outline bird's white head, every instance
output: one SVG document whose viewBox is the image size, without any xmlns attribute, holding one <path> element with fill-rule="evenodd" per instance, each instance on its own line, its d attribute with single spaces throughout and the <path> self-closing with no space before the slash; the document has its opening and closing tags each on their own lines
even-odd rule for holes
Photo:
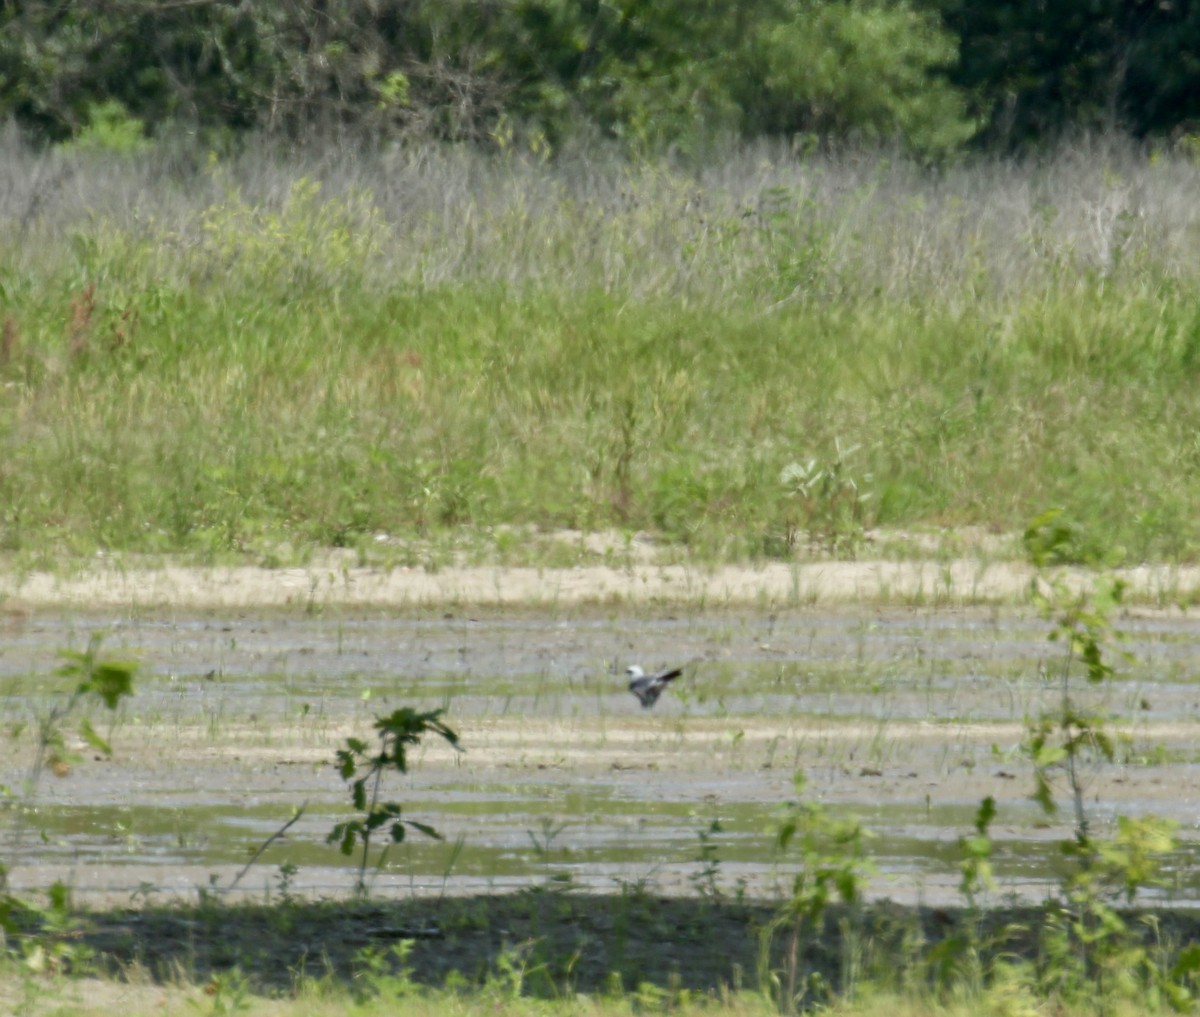
<svg viewBox="0 0 1200 1017">
<path fill-rule="evenodd" d="M 634 664 L 627 667 L 626 674 L 629 679 L 637 679 L 645 676 L 645 673 L 639 665 Z"/>
</svg>

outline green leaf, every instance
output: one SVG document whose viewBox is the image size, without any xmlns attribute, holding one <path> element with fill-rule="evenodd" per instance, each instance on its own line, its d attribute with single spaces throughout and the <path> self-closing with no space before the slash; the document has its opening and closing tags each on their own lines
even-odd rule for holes
<svg viewBox="0 0 1200 1017">
<path fill-rule="evenodd" d="M 412 820 L 406 820 L 407 825 L 417 830 L 423 834 L 435 840 L 443 840 L 442 835 L 435 829 L 427 824 Z"/>
<path fill-rule="evenodd" d="M 1170 972 L 1171 978 L 1176 981 L 1182 980 L 1183 978 L 1200 974 L 1200 943 L 1190 943 L 1181 949 Z"/>
<path fill-rule="evenodd" d="M 978 859 L 987 858 L 991 856 L 993 849 L 993 844 L 989 837 L 978 835 L 962 837 L 960 842 L 963 850 L 968 856 Z"/>
<path fill-rule="evenodd" d="M 356 763 L 353 754 L 346 750 L 338 750 L 336 754 L 336 763 L 339 773 L 342 778 L 347 780 L 354 776 L 356 769 Z"/>
<path fill-rule="evenodd" d="M 994 797 L 989 795 L 982 800 L 976 814 L 975 823 L 975 828 L 981 836 L 985 836 L 988 828 L 990 824 L 995 817 L 997 811 Z"/>
<path fill-rule="evenodd" d="M 88 745 L 107 756 L 112 756 L 112 751 L 111 746 L 100 736 L 94 730 L 89 720 L 85 718 L 80 721 L 80 735 Z"/>
<path fill-rule="evenodd" d="M 70 886 L 61 880 L 57 880 L 51 884 L 48 893 L 50 910 L 56 914 L 64 916 L 70 912 Z"/>
<path fill-rule="evenodd" d="M 1068 753 L 1066 749 L 1061 746 L 1048 744 L 1040 746 L 1035 752 L 1033 761 L 1035 766 L 1041 769 L 1048 768 L 1057 764 L 1067 757 Z"/>
<path fill-rule="evenodd" d="M 132 681 L 136 668 L 133 664 L 108 662 L 95 666 L 87 685 L 87 689 L 101 697 L 108 709 L 115 709 L 120 699 L 132 693 Z"/>
<path fill-rule="evenodd" d="M 1035 790 L 1031 796 L 1033 800 L 1039 804 L 1045 814 L 1052 815 L 1057 811 L 1057 806 L 1054 801 L 1052 788 L 1042 774 L 1038 773 L 1035 776 Z"/>
<path fill-rule="evenodd" d="M 86 673 L 91 660 L 91 654 L 77 651 L 60 651 L 58 656 L 66 662 L 57 669 L 54 674 L 63 677 L 77 677 Z"/>
<path fill-rule="evenodd" d="M 1024 545 L 1031 562 L 1035 567 L 1040 568 L 1073 560 L 1074 531 L 1069 522 L 1063 519 L 1063 509 L 1055 507 L 1048 510 L 1034 518 L 1027 527 L 1023 536 Z"/>
<path fill-rule="evenodd" d="M 342 823 L 336 824 L 327 838 L 328 843 L 340 842 L 339 847 L 341 853 L 348 856 L 352 854 L 358 836 L 361 831 L 361 824 L 357 821 L 349 821 Z"/>
</svg>

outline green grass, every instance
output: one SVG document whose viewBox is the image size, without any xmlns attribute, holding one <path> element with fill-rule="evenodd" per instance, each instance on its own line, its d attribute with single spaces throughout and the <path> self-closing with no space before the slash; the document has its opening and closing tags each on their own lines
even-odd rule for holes
<svg viewBox="0 0 1200 1017">
<path fill-rule="evenodd" d="M 1125 956 L 1111 958 L 1106 971 L 1084 975 L 1071 960 L 1047 952 L 1053 934 L 1032 909 L 1017 909 L 974 921 L 965 912 L 891 907 L 839 914 L 802 935 L 795 954 L 803 980 L 795 985 L 796 1007 L 779 1005 L 791 953 L 785 929 L 762 955 L 760 932 L 772 913 L 768 906 L 651 897 L 634 892 L 603 899 L 553 893 L 447 901 L 441 906 L 408 901 L 294 903 L 231 907 L 209 902 L 193 907 L 90 913 L 33 948 L 22 936 L 0 963 L 0 1007 L 20 1015 L 255 1014 L 259 1015 L 392 1014 L 630 1015 L 660 1013 L 754 1017 L 814 1010 L 853 1017 L 979 1014 L 1127 1014 L 1172 1012 L 1157 984 L 1120 968 Z M 1150 935 L 1137 934 L 1156 963 L 1176 956 L 1181 939 L 1195 933 L 1195 919 L 1163 912 Z M 394 933 L 407 922 L 441 928 L 442 937 L 397 942 Z"/>
<path fill-rule="evenodd" d="M 1008 532 L 1055 504 L 1124 560 L 1194 561 L 1200 552 L 1200 406 L 1194 396 L 1200 353 L 1195 193 L 1200 167 L 1183 156 L 1145 157 L 1115 142 L 1082 144 L 1042 164 L 973 163 L 934 177 L 881 156 L 799 161 L 760 149 L 726 153 L 701 169 L 619 163 L 600 153 L 555 164 L 437 149 L 292 161 L 257 157 L 209 167 L 163 151 L 137 165 L 94 153 L 30 153 L 7 140 L 0 157 L 14 185 L 0 200 L 0 229 L 19 240 L 0 251 L 0 379 L 6 397 L 0 405 L 0 548 L 38 558 L 107 551 L 286 560 L 323 546 L 357 547 L 364 558 L 403 558 L 405 542 L 504 532 L 503 527 L 647 530 L 703 559 L 747 559 L 794 554 L 787 536 L 843 526 L 912 529 L 975 525 Z M 840 474 L 861 496 L 851 520 L 786 493 L 779 474 L 791 462 L 830 464 L 855 445 Z"/>
<path fill-rule="evenodd" d="M 56 981 L 24 986 L 21 995 L 12 995 L 22 1017 L 149 1017 L 153 1015 L 241 1014 L 247 1017 L 341 1017 L 348 1012 L 365 1017 L 627 1017 L 650 1013 L 668 1013 L 682 1017 L 776 1017 L 780 1010 L 760 995 L 748 994 L 675 998 L 649 985 L 645 993 L 616 997 L 575 996 L 554 1000 L 507 998 L 485 991 L 454 993 L 427 992 L 362 1000 L 347 993 L 311 988 L 287 999 L 268 998 L 244 991 L 240 984 L 227 979 L 202 986 L 179 984 L 169 987 L 90 981 Z M 948 1002 L 872 993 L 852 1002 L 840 1002 L 822 1011 L 834 1017 L 973 1017 L 977 1015 L 1034 1015 L 1042 1011 L 1042 1004 L 1026 996 L 1013 997 L 1009 989 Z M 1129 1017 L 1161 1011 L 1118 1004 L 1106 1012 L 1115 1017 Z M 1094 1011 L 1059 1007 L 1054 1011 L 1068 1017 Z"/>
<path fill-rule="evenodd" d="M 578 996 L 556 1000 L 504 999 L 487 992 L 461 993 L 423 993 L 399 998 L 387 997 L 363 1001 L 344 993 L 326 993 L 316 988 L 289 999 L 269 999 L 250 993 L 238 996 L 239 984 L 217 983 L 211 986 L 132 986 L 92 982 L 55 982 L 39 985 L 18 999 L 23 1007 L 19 1012 L 30 1017 L 154 1017 L 174 1015 L 241 1014 L 247 1017 L 341 1017 L 348 1012 L 367 1017 L 635 1017 L 642 1014 L 667 1013 L 681 1017 L 777 1017 L 780 1010 L 761 996 L 748 994 L 676 999 L 658 991 L 615 998 Z M 914 998 L 868 990 L 851 1002 L 840 1001 L 820 1011 L 835 1017 L 1035 1017 L 1047 1010 L 1047 1003 L 1006 986 L 999 990 L 948 1000 Z M 1132 1017 L 1164 1011 L 1117 1001 L 1103 1011 L 1111 1017 Z M 1056 1006 L 1053 1011 L 1066 1017 L 1082 1017 L 1098 1011 L 1087 1007 Z"/>
</svg>

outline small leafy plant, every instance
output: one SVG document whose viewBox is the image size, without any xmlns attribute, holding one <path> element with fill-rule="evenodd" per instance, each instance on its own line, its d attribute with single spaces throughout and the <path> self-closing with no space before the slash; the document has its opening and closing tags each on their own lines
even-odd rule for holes
<svg viewBox="0 0 1200 1017">
<path fill-rule="evenodd" d="M 786 541 L 789 548 L 794 548 L 801 530 L 806 531 L 809 544 L 835 555 L 850 555 L 858 548 L 865 536 L 866 505 L 872 494 L 864 490 L 851 471 L 849 462 L 860 446 L 853 446 L 843 449 L 840 442 L 835 442 L 835 456 L 826 463 L 814 457 L 802 462 L 791 462 L 780 471 L 779 481 L 794 511 L 790 513 L 786 528 Z M 868 473 L 863 479 L 864 484 L 872 479 Z"/>
<path fill-rule="evenodd" d="M 35 756 L 22 786 L 15 796 L 9 787 L 0 790 L 16 807 L 7 847 L 10 859 L 18 853 L 25 830 L 24 817 L 30 813 L 42 777 L 47 770 L 59 776 L 66 776 L 78 757 L 67 748 L 64 728 L 67 721 L 89 698 L 99 699 L 109 711 L 115 710 L 122 699 L 132 693 L 136 664 L 100 657 L 101 634 L 92 635 L 86 650 L 59 653 L 64 662 L 54 673 L 75 683 L 66 700 L 55 703 L 37 722 Z M 0 939 L 5 935 L 24 936 L 22 947 L 27 965 L 34 971 L 58 970 L 79 956 L 79 948 L 71 942 L 70 929 L 72 921 L 69 889 L 59 881 L 50 888 L 48 906 L 42 908 L 7 892 L 10 861 L 0 860 Z M 107 756 L 113 754 L 110 744 L 95 731 L 88 718 L 81 718 L 76 731 L 86 744 Z"/>
<path fill-rule="evenodd" d="M 715 902 L 723 896 L 721 888 L 721 862 L 716 836 L 724 831 L 719 818 L 713 818 L 707 828 L 702 828 L 697 832 L 700 846 L 696 860 L 701 868 L 689 876 L 689 882 L 701 897 Z"/>
<path fill-rule="evenodd" d="M 866 880 L 875 869 L 867 854 L 867 843 L 871 835 L 856 819 L 842 820 L 831 816 L 825 806 L 817 802 L 800 800 L 786 804 L 777 829 L 776 843 L 780 853 L 795 848 L 800 853 L 800 867 L 793 880 L 792 894 L 761 933 L 759 965 L 761 984 L 772 986 L 781 1013 L 794 1013 L 806 996 L 818 1000 L 830 992 L 819 972 L 810 972 L 800 989 L 800 944 L 821 934 L 826 911 L 835 896 L 847 905 L 860 905 Z M 770 948 L 776 936 L 786 930 L 783 978 L 769 970 Z M 798 771 L 793 777 L 796 793 L 802 794 L 807 783 L 804 774 Z"/>
<path fill-rule="evenodd" d="M 997 812 L 995 799 L 989 795 L 980 802 L 974 819 L 973 832 L 960 836 L 958 841 L 960 882 L 958 887 L 967 904 L 961 924 L 933 944 L 924 958 L 924 965 L 935 987 L 942 992 L 952 992 L 968 985 L 975 989 L 982 986 L 985 963 L 984 957 L 1002 943 L 1004 931 L 990 937 L 984 934 L 980 898 L 995 887 L 992 860 L 995 846 L 990 834 L 990 828 Z"/>
<path fill-rule="evenodd" d="M 47 770 L 64 777 L 78 758 L 67 748 L 64 726 L 66 722 L 89 697 L 99 698 L 108 710 L 115 710 L 121 699 L 132 693 L 132 681 L 137 668 L 133 663 L 100 658 L 101 635 L 93 634 L 85 651 L 61 651 L 64 663 L 54 672 L 57 676 L 73 680 L 76 684 L 65 700 L 55 703 L 37 722 L 36 747 L 34 758 L 22 787 L 16 796 L 18 819 L 13 831 L 13 849 L 19 844 L 24 829 L 20 819 L 34 798 L 42 777 Z M 80 738 L 91 747 L 107 756 L 112 754 L 111 745 L 97 733 L 88 719 L 83 717 L 76 728 Z M 7 867 L 0 863 L 0 891 L 6 885 Z M 4 789 L 7 796 L 12 794 L 11 789 Z"/>
<path fill-rule="evenodd" d="M 366 894 L 365 874 L 371 842 L 376 831 L 386 830 L 391 844 L 403 842 L 408 827 L 440 841 L 441 835 L 429 825 L 403 817 L 401 804 L 379 800 L 384 773 L 392 769 L 402 774 L 407 772 L 407 751 L 409 746 L 418 744 L 425 734 L 437 734 L 458 750 L 458 735 L 441 721 L 442 709 L 420 713 L 406 706 L 376 720 L 375 727 L 379 737 L 379 750 L 372 755 L 367 741 L 352 737 L 347 739 L 345 748 L 337 751 L 335 763 L 342 778 L 350 783 L 352 803 L 362 817 L 336 824 L 326 840 L 330 843 L 338 843 L 343 854 L 349 856 L 361 842 L 362 853 L 356 889 L 361 896 Z"/>
<path fill-rule="evenodd" d="M 1124 584 L 1118 579 L 1103 575 L 1082 592 L 1071 591 L 1051 567 L 1074 559 L 1074 550 L 1088 543 L 1057 509 L 1035 518 L 1026 531 L 1024 544 L 1038 572 L 1032 586 L 1033 599 L 1052 626 L 1049 639 L 1062 645 L 1061 666 L 1046 676 L 1058 685 L 1057 704 L 1029 721 L 1022 748 L 1033 764 L 1034 790 L 1032 796 L 1048 817 L 1058 812 L 1056 789 L 1064 789 L 1072 802 L 1074 825 L 1071 837 L 1059 845 L 1070 865 L 1062 877 L 1062 900 L 1048 905 L 1041 978 L 1044 989 L 1063 995 L 1086 993 L 1129 995 L 1153 985 L 1171 997 L 1182 988 L 1173 976 L 1156 965 L 1116 905 L 1131 905 L 1140 889 L 1158 884 L 1161 857 L 1174 848 L 1173 824 L 1157 817 L 1118 818 L 1116 834 L 1109 838 L 1096 837 L 1084 802 L 1094 770 L 1114 760 L 1114 740 L 1101 713 L 1088 704 L 1078 684 L 1080 671 L 1087 687 L 1096 688 L 1114 679 L 1113 656 L 1128 657 L 1114 646 L 1120 637 L 1111 619 L 1123 600 Z"/>
<path fill-rule="evenodd" d="M 45 767 L 60 773 L 74 761 L 65 746 L 62 724 L 89 697 L 99 698 L 108 710 L 115 710 L 121 699 L 132 693 L 132 682 L 137 668 L 133 663 L 100 658 L 101 634 L 93 634 L 85 651 L 61 651 L 64 662 L 54 673 L 58 676 L 73 680 L 77 683 L 66 701 L 53 707 L 40 723 L 37 755 L 30 776 L 30 783 L 35 785 Z M 79 721 L 78 734 L 89 746 L 107 756 L 112 756 L 111 746 L 94 729 L 85 716 Z"/>
</svg>

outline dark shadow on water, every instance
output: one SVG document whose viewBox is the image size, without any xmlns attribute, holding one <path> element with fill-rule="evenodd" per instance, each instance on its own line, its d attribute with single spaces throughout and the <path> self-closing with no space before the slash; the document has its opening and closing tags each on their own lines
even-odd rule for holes
<svg viewBox="0 0 1200 1017">
<path fill-rule="evenodd" d="M 364 971 L 401 971 L 399 943 L 411 941 L 404 963 L 413 982 L 427 986 L 479 985 L 520 972 L 521 991 L 536 996 L 640 990 L 653 985 L 671 993 L 684 989 L 702 993 L 761 988 L 759 955 L 762 932 L 777 913 L 775 905 L 696 898 L 663 898 L 635 891 L 600 896 L 547 889 L 511 894 L 408 901 L 287 901 L 270 904 L 226 904 L 219 902 L 87 913 L 63 936 L 92 956 L 93 967 L 116 976 L 134 970 L 154 980 L 204 982 L 236 967 L 257 991 L 286 994 L 306 978 L 324 979 L 348 989 L 362 988 Z M 882 902 L 852 910 L 831 906 L 820 929 L 805 932 L 797 941 L 796 984 L 821 984 L 838 993 L 848 973 L 885 985 L 931 979 L 967 934 L 988 955 L 1038 961 L 1046 941 L 1047 912 L 1037 907 L 998 908 L 984 913 L 973 926 L 962 909 L 911 907 Z M 1200 912 L 1165 909 L 1124 914 L 1127 928 L 1164 961 L 1200 936 Z M 786 980 L 788 929 L 773 938 L 768 971 Z"/>
</svg>

